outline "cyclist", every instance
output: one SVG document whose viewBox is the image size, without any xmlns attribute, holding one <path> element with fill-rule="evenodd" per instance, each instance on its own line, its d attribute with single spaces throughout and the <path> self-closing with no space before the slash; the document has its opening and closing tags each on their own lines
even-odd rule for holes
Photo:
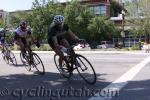
<svg viewBox="0 0 150 100">
<path fill-rule="evenodd" d="M 4 46 L 5 42 L 5 32 L 4 28 L 0 28 L 0 43 L 2 47 Z"/>
<path fill-rule="evenodd" d="M 10 49 L 8 44 L 6 40 L 6 27 L 4 28 L 0 28 L 0 45 L 2 49 L 2 53 L 4 53 L 5 52 L 7 59 L 10 59 L 8 58 L 10 55 Z M 14 44 L 12 43 L 11 43 L 12 45 Z M 7 51 L 6 53 L 5 50 Z"/>
<path fill-rule="evenodd" d="M 31 41 L 27 41 L 28 38 L 26 37 L 31 37 L 32 38 L 31 34 L 31 30 L 27 27 L 28 25 L 27 21 L 23 20 L 20 22 L 20 23 L 19 27 L 15 30 L 14 35 L 14 40 L 16 44 L 20 47 L 21 52 L 25 53 L 27 49 L 28 53 L 29 51 L 30 56 L 32 52 L 31 47 Z M 23 56 L 24 58 L 24 55 Z"/>
<path fill-rule="evenodd" d="M 55 53 L 59 55 L 59 66 L 62 67 L 62 63 L 63 59 L 65 59 L 63 52 L 61 51 L 62 47 L 59 45 L 61 45 L 67 48 L 70 46 L 69 43 L 68 38 L 71 39 L 71 43 L 72 41 L 77 42 L 79 41 L 79 39 L 70 29 L 67 23 L 66 25 L 64 22 L 64 17 L 61 15 L 57 15 L 55 16 L 54 17 L 53 22 L 51 24 L 48 30 L 48 42 L 50 46 L 54 51 Z M 71 68 L 69 68 L 70 70 L 68 71 L 71 71 Z"/>
<path fill-rule="evenodd" d="M 6 39 L 6 30 L 4 28 L 0 28 L 0 44 L 2 48 L 2 53 L 4 49 L 5 46 L 7 50 L 8 48 L 8 47 Z"/>
</svg>

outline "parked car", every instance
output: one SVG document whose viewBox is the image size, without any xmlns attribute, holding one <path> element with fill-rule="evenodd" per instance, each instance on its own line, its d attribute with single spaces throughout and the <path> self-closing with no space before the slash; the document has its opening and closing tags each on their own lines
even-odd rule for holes
<svg viewBox="0 0 150 100">
<path fill-rule="evenodd" d="M 101 41 L 101 44 L 96 46 L 98 47 L 96 48 L 100 48 L 104 49 L 109 48 L 113 48 L 114 46 L 112 42 L 110 41 Z"/>
<path fill-rule="evenodd" d="M 83 45 L 85 44 L 78 44 L 78 45 L 74 47 L 74 50 L 86 49 L 90 49 L 90 45 L 88 44 Z"/>
</svg>

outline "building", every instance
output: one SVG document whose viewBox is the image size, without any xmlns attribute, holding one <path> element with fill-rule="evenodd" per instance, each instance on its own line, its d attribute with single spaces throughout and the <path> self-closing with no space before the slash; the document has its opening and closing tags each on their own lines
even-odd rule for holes
<svg viewBox="0 0 150 100">
<path fill-rule="evenodd" d="M 111 0 L 80 0 L 81 2 L 81 4 L 86 5 L 89 7 L 92 12 L 96 15 L 104 15 L 109 19 L 113 21 L 117 27 L 122 28 L 124 27 L 125 19 L 124 21 L 124 16 L 125 12 L 124 12 L 125 10 L 123 5 L 122 0 L 116 0 L 116 2 L 115 2 Z M 118 9 L 117 8 L 113 8 L 115 7 L 118 6 Z M 114 10 L 115 9 L 116 9 L 118 10 Z"/>
<path fill-rule="evenodd" d="M 107 17 L 111 17 L 110 14 L 111 16 L 110 11 L 110 7 L 111 3 L 110 5 L 110 0 L 81 0 L 81 4 L 86 4 L 95 15 L 106 15 Z"/>
</svg>

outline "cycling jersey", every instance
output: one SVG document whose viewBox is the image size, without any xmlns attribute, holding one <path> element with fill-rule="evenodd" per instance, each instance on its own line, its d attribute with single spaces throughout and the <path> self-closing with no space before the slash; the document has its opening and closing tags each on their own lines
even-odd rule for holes
<svg viewBox="0 0 150 100">
<path fill-rule="evenodd" d="M 18 27 L 15 31 L 15 35 L 20 36 L 18 37 L 24 38 L 29 34 L 31 34 L 31 31 L 27 29 L 25 30 L 27 31 L 22 31 L 20 27 Z"/>
<path fill-rule="evenodd" d="M 64 24 L 62 29 L 58 28 L 55 24 L 52 23 L 49 28 L 48 33 L 48 39 L 52 38 L 53 36 L 60 37 L 64 37 L 65 35 L 69 30 L 69 28 L 67 24 Z"/>
<path fill-rule="evenodd" d="M 2 28 L 0 28 L 0 39 L 1 43 L 4 43 L 5 39 L 5 30 Z"/>
<path fill-rule="evenodd" d="M 31 30 L 27 29 L 25 30 L 27 31 L 22 31 L 20 27 L 18 27 L 15 31 L 14 35 L 14 39 L 16 42 L 18 38 L 21 39 L 22 42 L 25 46 L 27 44 L 26 37 L 28 34 L 31 34 Z"/>
<path fill-rule="evenodd" d="M 60 44 L 61 40 L 65 38 L 65 36 L 69 30 L 69 28 L 67 24 L 64 24 L 62 28 L 63 29 L 58 28 L 54 23 L 52 23 L 49 28 L 48 31 L 48 42 L 52 48 L 54 48 L 54 44 L 52 40 L 52 37 L 56 36 L 57 39 L 59 44 Z"/>
</svg>

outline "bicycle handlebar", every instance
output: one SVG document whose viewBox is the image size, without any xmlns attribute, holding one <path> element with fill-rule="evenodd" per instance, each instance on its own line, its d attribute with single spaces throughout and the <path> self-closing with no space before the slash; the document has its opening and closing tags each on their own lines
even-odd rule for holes
<svg viewBox="0 0 150 100">
<path fill-rule="evenodd" d="M 86 40 L 84 39 L 79 39 L 79 41 L 74 45 L 73 45 L 69 48 L 67 49 L 72 49 L 76 46 L 81 43 L 85 46 L 82 47 L 85 48 Z"/>
</svg>

